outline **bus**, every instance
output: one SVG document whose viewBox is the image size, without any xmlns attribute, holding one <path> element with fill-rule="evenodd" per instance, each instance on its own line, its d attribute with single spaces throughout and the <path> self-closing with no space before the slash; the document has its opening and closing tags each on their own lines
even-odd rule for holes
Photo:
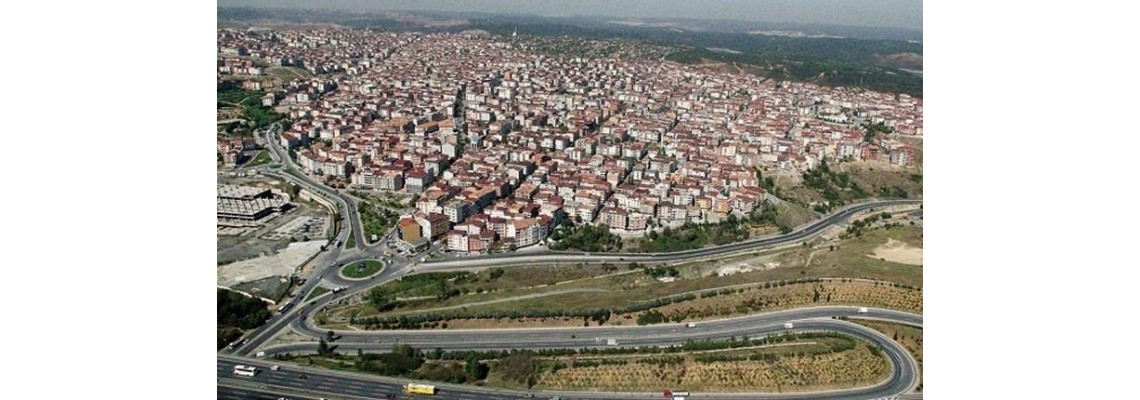
<svg viewBox="0 0 1140 400">
<path fill-rule="evenodd" d="M 255 376 L 257 371 L 255 367 L 251 366 L 235 365 L 233 373 L 237 375 L 247 376 L 251 377 Z"/>
<path fill-rule="evenodd" d="M 278 306 L 278 311 L 280 312 L 284 312 L 291 308 L 293 305 L 291 301 L 288 301 L 279 307 Z"/>
<path fill-rule="evenodd" d="M 405 393 L 410 394 L 419 394 L 434 395 L 436 390 L 435 386 L 420 384 L 410 383 L 405 386 Z"/>
</svg>

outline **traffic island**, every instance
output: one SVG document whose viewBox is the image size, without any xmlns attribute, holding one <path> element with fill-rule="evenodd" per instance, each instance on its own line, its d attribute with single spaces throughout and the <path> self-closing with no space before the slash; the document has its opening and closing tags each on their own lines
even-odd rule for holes
<svg viewBox="0 0 1140 400">
<path fill-rule="evenodd" d="M 353 280 L 362 280 L 378 274 L 384 270 L 384 263 L 378 260 L 362 260 L 345 265 L 341 270 L 339 275 L 343 278 Z"/>
</svg>

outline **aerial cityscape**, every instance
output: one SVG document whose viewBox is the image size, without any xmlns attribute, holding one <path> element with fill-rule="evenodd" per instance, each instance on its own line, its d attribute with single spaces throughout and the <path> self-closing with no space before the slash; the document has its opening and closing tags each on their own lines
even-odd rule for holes
<svg viewBox="0 0 1140 400">
<path fill-rule="evenodd" d="M 272 9 L 218 7 L 217 50 L 217 391 L 219 399 L 638 399 L 916 399 L 922 397 L 923 229 L 923 121 L 921 28 L 852 26 L 616 16 L 575 18 L 446 11 Z"/>
</svg>

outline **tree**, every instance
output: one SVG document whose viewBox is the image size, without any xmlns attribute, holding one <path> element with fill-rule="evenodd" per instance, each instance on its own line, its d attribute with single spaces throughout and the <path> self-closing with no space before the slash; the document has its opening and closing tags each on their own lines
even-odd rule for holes
<svg viewBox="0 0 1140 400">
<path fill-rule="evenodd" d="M 368 302 L 380 311 L 384 311 L 391 308 L 395 305 L 393 297 L 379 288 L 374 288 L 368 294 Z"/>
<path fill-rule="evenodd" d="M 329 330 L 326 334 L 327 341 L 330 342 L 335 341 L 335 332 L 331 330 Z"/>
<path fill-rule="evenodd" d="M 318 355 L 324 356 L 328 356 L 332 354 L 331 349 L 328 344 L 324 338 L 320 338 L 318 346 Z"/>
<path fill-rule="evenodd" d="M 486 378 L 489 368 L 481 363 L 477 356 L 474 354 L 469 354 L 466 358 L 466 363 L 465 370 L 472 379 L 481 380 Z"/>
</svg>

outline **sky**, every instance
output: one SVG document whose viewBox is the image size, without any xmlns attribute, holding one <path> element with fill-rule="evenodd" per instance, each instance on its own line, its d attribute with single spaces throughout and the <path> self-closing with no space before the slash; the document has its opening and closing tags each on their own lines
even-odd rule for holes
<svg viewBox="0 0 1140 400">
<path fill-rule="evenodd" d="M 607 16 L 623 18 L 683 18 L 747 20 L 752 21 L 904 28 L 922 30 L 922 0 L 916 0 L 314 0 L 218 0 L 218 6 L 242 6 L 276 8 L 316 8 L 342 10 L 427 10 L 457 12 L 520 13 L 556 17 L 579 16 Z"/>
</svg>

